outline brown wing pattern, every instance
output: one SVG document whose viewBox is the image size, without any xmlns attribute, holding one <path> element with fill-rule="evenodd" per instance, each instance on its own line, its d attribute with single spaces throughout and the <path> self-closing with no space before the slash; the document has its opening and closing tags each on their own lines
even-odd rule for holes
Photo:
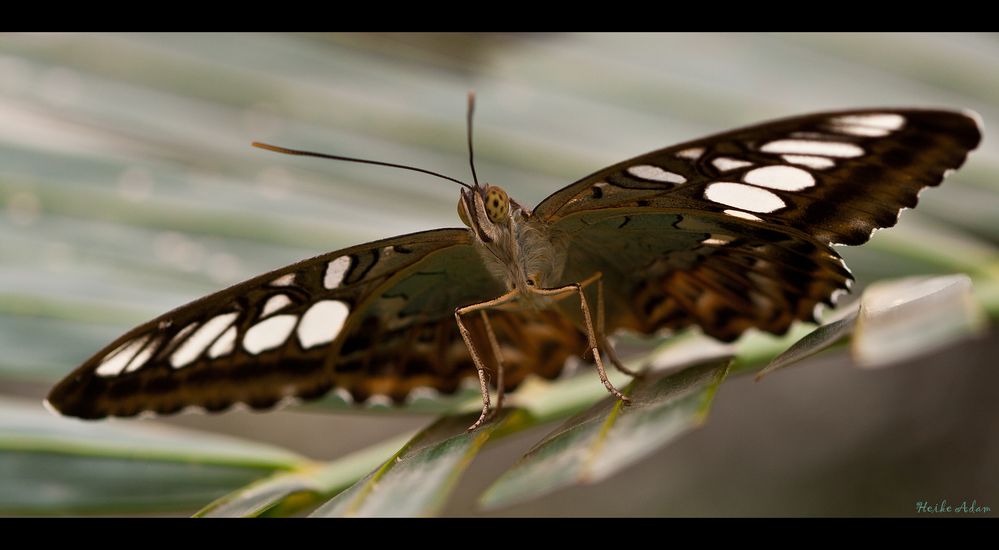
<svg viewBox="0 0 999 550">
<path fill-rule="evenodd" d="M 600 171 L 550 196 L 533 211 L 533 218 L 572 235 L 565 282 L 582 279 L 599 270 L 606 274 L 605 292 L 620 293 L 608 301 L 608 329 L 625 327 L 645 332 L 697 324 L 714 337 L 730 341 L 752 326 L 779 335 L 795 320 L 811 320 L 816 303 L 832 304 L 835 291 L 848 288 L 851 276 L 830 244 L 857 245 L 867 241 L 875 229 L 894 225 L 902 208 L 914 207 L 921 189 L 939 184 L 948 172 L 958 168 L 981 139 L 978 123 L 970 115 L 946 111 L 881 109 L 824 113 L 780 120 L 696 140 L 643 155 Z"/>
<path fill-rule="evenodd" d="M 772 229 L 755 222 L 733 220 L 726 216 L 683 210 L 617 208 L 567 217 L 558 227 L 573 232 L 565 280 L 583 280 L 597 270 L 603 272 L 608 331 L 624 328 L 650 334 L 662 329 L 678 329 L 697 324 L 709 335 L 724 341 L 732 341 L 750 327 L 777 334 L 783 334 L 795 320 L 812 320 L 817 303 L 833 304 L 837 290 L 848 288 L 852 278 L 839 256 L 832 249 L 799 232 L 789 229 Z"/>
<path fill-rule="evenodd" d="M 191 405 L 217 412 L 239 402 L 254 408 L 269 408 L 285 398 L 317 398 L 333 388 L 343 388 L 360 400 L 381 393 L 401 401 L 413 387 L 426 386 L 445 392 L 454 391 L 462 377 L 476 375 L 453 321 L 454 308 L 500 295 L 504 289 L 487 274 L 469 241 L 467 229 L 442 229 L 384 240 L 330 253 L 271 272 L 181 307 L 130 331 L 96 354 L 54 388 L 47 401 L 63 414 L 85 418 L 134 415 L 146 411 L 169 415 Z M 490 314 L 511 366 L 510 385 L 515 386 L 530 370 L 554 375 L 569 354 L 578 353 L 576 329 L 548 313 L 498 313 Z"/>
</svg>

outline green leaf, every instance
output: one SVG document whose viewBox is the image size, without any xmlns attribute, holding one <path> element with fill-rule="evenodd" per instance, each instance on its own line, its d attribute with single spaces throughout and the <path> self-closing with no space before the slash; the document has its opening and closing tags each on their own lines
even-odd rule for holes
<svg viewBox="0 0 999 550">
<path fill-rule="evenodd" d="M 452 415 L 443 417 L 418 434 L 394 456 L 366 477 L 313 512 L 312 517 L 432 516 L 441 508 L 462 474 L 481 447 L 495 430 L 523 412 L 505 409 L 498 418 L 471 432 L 464 431 L 477 418 L 478 414 Z"/>
<path fill-rule="evenodd" d="M 845 311 L 845 316 L 839 319 L 820 326 L 796 342 L 785 351 L 775 358 L 755 376 L 757 381 L 775 370 L 787 367 L 828 348 L 842 341 L 853 333 L 859 313 L 859 301 Z"/>
<path fill-rule="evenodd" d="M 411 438 L 411 434 L 388 440 L 353 453 L 326 464 L 309 465 L 292 472 L 280 472 L 235 491 L 213 502 L 195 514 L 195 517 L 256 517 L 262 515 L 287 515 L 329 498 L 346 488 L 391 456 Z"/>
<path fill-rule="evenodd" d="M 900 363 L 910 358 L 936 350 L 966 338 L 981 335 L 986 323 L 986 316 L 973 293 L 970 279 L 965 274 L 933 277 L 912 277 L 878 282 L 867 288 L 858 303 L 839 313 L 840 319 L 822 326 L 802 338 L 773 360 L 757 374 L 757 380 L 778 369 L 784 368 L 837 344 L 852 334 L 851 351 L 856 365 L 864 367 L 877 367 Z"/>
<path fill-rule="evenodd" d="M 875 283 L 866 290 L 861 301 L 860 313 L 852 342 L 852 354 L 858 366 L 873 368 L 896 364 L 912 357 L 929 353 L 960 340 L 982 335 L 986 322 L 986 316 L 972 294 L 971 280 L 966 274 L 936 277 L 913 277 Z"/>
<path fill-rule="evenodd" d="M 3 398 L 0 402 L 0 512 L 43 514 L 68 513 L 128 513 L 190 509 L 275 470 L 299 467 L 305 461 L 296 454 L 270 446 L 217 435 L 147 423 L 86 422 L 57 417 L 44 411 L 39 403 Z"/>
<path fill-rule="evenodd" d="M 608 397 L 593 407 L 572 418 L 547 436 L 496 482 L 482 497 L 481 504 L 490 509 L 537 497 L 574 484 L 600 481 L 631 465 L 687 431 L 700 425 L 704 422 L 716 389 L 727 374 L 731 360 L 718 359 L 674 373 L 649 374 L 634 381 L 626 390 L 633 403 L 625 407 L 617 398 Z"/>
</svg>

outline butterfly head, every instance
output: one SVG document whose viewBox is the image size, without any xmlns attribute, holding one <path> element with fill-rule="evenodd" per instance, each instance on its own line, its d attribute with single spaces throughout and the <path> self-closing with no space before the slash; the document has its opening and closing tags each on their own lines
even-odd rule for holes
<svg viewBox="0 0 999 550">
<path fill-rule="evenodd" d="M 463 223 L 473 231 L 479 239 L 486 243 L 498 240 L 502 232 L 509 229 L 511 217 L 511 201 L 507 193 L 500 187 L 487 184 L 467 190 L 462 190 L 457 207 L 459 217 Z"/>
</svg>

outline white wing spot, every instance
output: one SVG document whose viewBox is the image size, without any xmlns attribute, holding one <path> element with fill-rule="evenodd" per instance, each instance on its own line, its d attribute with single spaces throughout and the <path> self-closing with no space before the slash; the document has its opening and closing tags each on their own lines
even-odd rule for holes
<svg viewBox="0 0 999 550">
<path fill-rule="evenodd" d="M 705 149 L 702 147 L 697 147 L 693 148 L 687 149 L 677 152 L 676 155 L 678 157 L 693 160 L 699 159 L 703 154 Z"/>
<path fill-rule="evenodd" d="M 276 286 L 280 287 L 289 286 L 293 284 L 296 274 L 294 273 L 288 273 L 273 280 L 270 284 L 272 286 Z"/>
<path fill-rule="evenodd" d="M 737 210 L 725 209 L 727 210 L 723 210 L 723 213 L 731 216 L 753 221 L 758 221 L 762 222 L 763 220 L 757 216 L 749 213 Z"/>
<path fill-rule="evenodd" d="M 409 394 L 407 395 L 406 402 L 411 403 L 418 401 L 432 401 L 440 399 L 441 395 L 439 391 L 434 388 L 426 386 L 419 386 L 410 390 Z"/>
<path fill-rule="evenodd" d="M 341 387 L 338 387 L 333 390 L 332 395 L 339 398 L 345 403 L 350 404 L 354 402 L 352 394 L 346 389 Z"/>
<path fill-rule="evenodd" d="M 633 176 L 642 179 L 661 182 L 681 184 L 687 181 L 682 175 L 667 171 L 659 167 L 650 165 L 639 165 L 627 168 L 627 172 Z"/>
<path fill-rule="evenodd" d="M 232 352 L 235 344 L 237 333 L 237 327 L 234 325 L 228 328 L 215 342 L 211 347 L 208 354 L 210 358 L 214 359 Z"/>
<path fill-rule="evenodd" d="M 829 127 L 834 131 L 842 134 L 866 137 L 883 137 L 888 135 L 892 132 L 886 129 L 867 126 L 844 124 L 834 124 Z"/>
<path fill-rule="evenodd" d="M 107 377 L 119 375 L 122 371 L 141 348 L 148 338 L 148 335 L 125 343 L 120 346 L 109 355 L 98 367 L 95 372 L 97 375 Z"/>
<path fill-rule="evenodd" d="M 390 408 L 392 405 L 392 400 L 389 396 L 382 394 L 372 394 L 365 402 L 365 406 L 373 408 Z"/>
<path fill-rule="evenodd" d="M 833 305 L 837 305 L 840 298 L 845 295 L 848 294 L 848 290 L 844 289 L 836 289 L 830 296 L 830 300 Z"/>
<path fill-rule="evenodd" d="M 265 304 L 260 316 L 261 317 L 265 317 L 291 304 L 291 301 L 286 294 L 278 294 L 269 298 Z"/>
<path fill-rule="evenodd" d="M 772 141 L 764 145 L 760 150 L 767 153 L 792 154 L 814 155 L 832 157 L 850 158 L 864 155 L 864 149 L 854 144 L 842 142 L 833 142 L 789 139 Z"/>
<path fill-rule="evenodd" d="M 902 115 L 891 113 L 876 113 L 874 114 L 850 115 L 833 118 L 833 123 L 840 125 L 850 125 L 863 126 L 880 129 L 888 131 L 894 131 L 900 129 L 905 123 L 905 119 Z"/>
<path fill-rule="evenodd" d="M 351 263 L 351 259 L 349 255 L 339 257 L 334 260 L 329 262 L 324 279 L 324 287 L 327 289 L 333 289 L 338 287 L 342 282 Z"/>
<path fill-rule="evenodd" d="M 718 157 L 712 161 L 712 164 L 720 171 L 724 172 L 734 170 L 752 165 L 753 163 L 748 161 L 727 157 Z"/>
<path fill-rule="evenodd" d="M 809 167 L 815 169 L 826 169 L 835 166 L 835 162 L 831 159 L 823 157 L 800 155 L 783 155 L 782 158 L 786 161 L 791 163 Z"/>
<path fill-rule="evenodd" d="M 279 315 L 267 319 L 258 323 L 247 330 L 242 343 L 243 348 L 251 354 L 256 354 L 280 346 L 287 338 L 295 327 L 297 316 L 293 315 Z"/>
<path fill-rule="evenodd" d="M 151 357 L 156 350 L 158 342 L 158 340 L 145 345 L 141 352 L 138 353 L 130 362 L 124 372 L 132 372 L 142 367 Z"/>
<path fill-rule="evenodd" d="M 303 315 L 297 333 L 303 349 L 308 349 L 315 346 L 331 342 L 337 337 L 343 327 L 349 312 L 349 308 L 344 302 L 336 300 L 325 300 L 314 303 Z"/>
<path fill-rule="evenodd" d="M 170 357 L 170 363 L 175 368 L 181 368 L 195 361 L 214 340 L 234 322 L 239 313 L 232 312 L 218 315 L 206 322 L 175 350 Z"/>
<path fill-rule="evenodd" d="M 714 245 L 718 246 L 727 244 L 732 241 L 732 237 L 727 235 L 716 235 L 712 234 L 709 238 L 704 239 L 700 244 L 709 245 Z"/>
<path fill-rule="evenodd" d="M 822 324 L 822 320 L 824 316 L 826 309 L 825 305 L 820 302 L 814 305 L 812 313 L 812 319 L 819 324 Z"/>
<path fill-rule="evenodd" d="M 814 186 L 816 182 L 813 176 L 803 169 L 789 166 L 776 165 L 757 168 L 752 170 L 745 174 L 744 181 L 751 184 L 772 189 L 786 191 L 799 191 Z"/>
<path fill-rule="evenodd" d="M 709 185 L 704 192 L 706 198 L 714 202 L 754 212 L 765 213 L 773 212 L 786 206 L 783 200 L 775 194 L 767 190 L 739 183 L 723 182 L 717 182 Z"/>
</svg>

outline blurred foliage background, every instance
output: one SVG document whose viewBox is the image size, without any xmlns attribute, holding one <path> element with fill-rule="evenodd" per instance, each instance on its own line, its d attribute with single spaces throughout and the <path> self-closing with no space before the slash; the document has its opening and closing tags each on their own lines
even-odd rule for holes
<svg viewBox="0 0 999 550">
<path fill-rule="evenodd" d="M 922 193 L 920 206 L 862 248 L 841 248 L 861 287 L 885 276 L 982 270 L 995 265 L 999 230 L 999 147 L 988 133 L 999 124 L 999 38 L 995 35 L 806 34 L 802 35 L 222 34 L 4 35 L 0 36 L 0 450 L 11 450 L 52 425 L 40 404 L 49 387 L 98 349 L 139 322 L 230 284 L 303 258 L 357 243 L 419 230 L 456 226 L 456 187 L 430 177 L 384 168 L 279 156 L 248 147 L 254 141 L 409 164 L 466 178 L 464 112 L 466 90 L 477 90 L 476 159 L 480 178 L 503 186 L 520 202 L 533 205 L 558 188 L 607 165 L 672 143 L 762 120 L 820 110 L 878 106 L 928 106 L 975 109 L 985 121 L 985 142 L 944 186 Z M 995 333 L 889 370 L 854 370 L 844 353 L 825 354 L 755 385 L 749 377 L 734 378 L 719 389 L 710 423 L 613 478 L 489 512 L 475 508 L 480 493 L 552 426 L 536 428 L 494 444 L 475 461 L 442 513 L 452 515 L 913 515 L 917 501 L 999 505 L 998 339 Z M 177 503 L 156 502 L 163 466 L 145 465 L 124 487 L 93 484 L 108 500 L 146 495 L 133 509 L 188 515 L 217 496 L 303 457 L 327 461 L 428 424 L 428 416 L 287 410 L 89 424 L 62 418 L 58 436 L 83 447 L 100 438 L 193 428 L 204 432 L 217 469 L 207 468 Z M 125 461 L 78 461 L 76 473 L 45 465 L 45 456 L 5 452 L 0 467 L 0 514 L 74 511 L 62 477 L 113 479 Z M 183 454 L 185 445 L 177 443 L 153 452 Z M 36 507 L 17 506 L 24 494 L 39 501 Z"/>
</svg>

